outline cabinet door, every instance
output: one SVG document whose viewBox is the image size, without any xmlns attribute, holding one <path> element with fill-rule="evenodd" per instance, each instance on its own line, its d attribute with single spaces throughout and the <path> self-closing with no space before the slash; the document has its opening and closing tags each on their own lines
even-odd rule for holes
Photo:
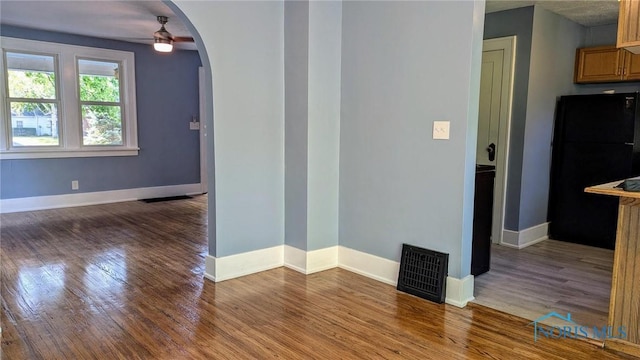
<svg viewBox="0 0 640 360">
<path fill-rule="evenodd" d="M 601 47 L 583 48 L 577 50 L 576 58 L 575 83 L 588 83 L 622 81 L 622 73 L 624 50 L 611 46 L 603 46 Z"/>
<path fill-rule="evenodd" d="M 629 81 L 634 81 L 640 80 L 640 55 L 636 54 L 623 50 L 625 51 L 624 60 L 625 65 L 624 66 L 623 75 L 623 79 Z"/>
<path fill-rule="evenodd" d="M 620 0 L 619 17 L 618 21 L 617 42 L 617 47 L 626 49 L 634 53 L 640 53 L 640 1 L 634 0 Z"/>
</svg>

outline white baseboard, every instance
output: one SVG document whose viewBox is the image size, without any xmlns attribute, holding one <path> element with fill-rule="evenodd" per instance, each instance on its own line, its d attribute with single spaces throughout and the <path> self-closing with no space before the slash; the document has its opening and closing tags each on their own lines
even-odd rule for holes
<svg viewBox="0 0 640 360">
<path fill-rule="evenodd" d="M 304 274 L 306 274 L 307 261 L 306 256 L 307 252 L 305 251 L 289 245 L 284 245 L 284 266 Z"/>
<path fill-rule="evenodd" d="M 316 250 L 307 253 L 307 274 L 309 274 L 326 270 L 337 267 L 338 266 L 339 252 L 339 246 L 335 246 Z"/>
<path fill-rule="evenodd" d="M 205 278 L 214 282 L 216 281 L 216 258 L 210 255 L 207 255 L 205 259 L 205 269 L 204 276 Z"/>
<path fill-rule="evenodd" d="M 446 284 L 446 296 L 445 303 L 456 306 L 462 308 L 466 306 L 468 302 L 474 300 L 473 292 L 474 292 L 474 275 L 469 275 L 461 279 L 451 277 L 447 277 Z"/>
<path fill-rule="evenodd" d="M 338 266 L 338 246 L 315 250 L 308 252 L 288 245 L 284 245 L 284 266 L 305 274 L 310 274 L 333 268 Z"/>
<path fill-rule="evenodd" d="M 273 247 L 219 258 L 208 256 L 205 260 L 205 272 L 204 277 L 215 282 L 222 281 L 279 267 L 284 266 L 305 274 L 310 274 L 316 272 L 338 267 L 396 287 L 400 263 L 398 262 L 341 246 L 336 246 L 309 252 L 287 245 Z M 473 300 L 474 277 L 470 275 L 462 279 L 447 277 L 446 303 L 460 307 L 466 306 L 468 302 Z"/>
<path fill-rule="evenodd" d="M 339 267 L 394 286 L 397 284 L 397 277 L 400 263 L 379 257 L 340 246 L 332 247 L 309 252 L 287 245 L 276 247 L 218 258 L 208 256 L 205 262 L 205 277 L 214 281 L 221 281 L 280 266 L 284 266 L 305 274 L 329 269 L 335 267 Z M 240 271 L 233 268 L 246 263 L 253 264 Z M 309 262 L 309 257 L 317 258 Z M 252 272 L 248 268 L 259 269 Z"/>
<path fill-rule="evenodd" d="M 519 236 L 519 232 L 505 229 L 503 232 L 502 240 L 500 244 L 504 246 L 518 248 Z"/>
<path fill-rule="evenodd" d="M 4 199 L 0 200 L 0 213 L 8 213 L 49 209 L 91 205 L 130 201 L 149 198 L 166 197 L 182 195 L 190 195 L 202 193 L 202 188 L 199 183 L 197 184 L 187 184 L 167 186 L 138 188 L 96 192 L 79 193 L 58 195 L 8 199 Z"/>
<path fill-rule="evenodd" d="M 501 245 L 518 249 L 522 249 L 532 245 L 548 239 L 548 231 L 549 223 L 547 222 L 519 231 L 503 230 L 503 233 Z"/>
<path fill-rule="evenodd" d="M 341 246 L 339 246 L 339 267 L 358 274 L 395 286 L 397 285 L 400 263 L 373 255 Z M 465 307 L 469 301 L 473 301 L 474 277 L 470 275 L 462 279 L 459 279 L 448 276 L 446 283 L 446 296 L 445 303 L 460 307 Z"/>
<path fill-rule="evenodd" d="M 205 261 L 205 270 L 204 277 L 215 282 L 227 280 L 283 266 L 290 268 L 305 274 L 309 274 L 337 267 L 338 261 L 338 246 L 307 252 L 288 245 L 283 245 L 270 248 L 264 249 L 218 258 L 208 255 Z"/>
<path fill-rule="evenodd" d="M 392 285 L 396 287 L 399 269 L 399 262 L 394 261 L 341 246 L 339 246 L 338 263 L 339 267 L 358 274 Z"/>
<path fill-rule="evenodd" d="M 205 278 L 217 282 L 231 279 L 283 266 L 284 262 L 284 246 L 280 245 L 274 247 L 263 249 L 222 257 L 207 256 L 205 263 Z"/>
</svg>

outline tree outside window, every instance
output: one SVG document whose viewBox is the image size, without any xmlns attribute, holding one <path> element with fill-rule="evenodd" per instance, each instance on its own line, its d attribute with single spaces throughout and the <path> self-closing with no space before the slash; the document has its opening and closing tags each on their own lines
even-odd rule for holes
<svg viewBox="0 0 640 360">
<path fill-rule="evenodd" d="M 12 145 L 17 147 L 28 146 L 59 146 L 58 125 L 58 102 L 54 56 L 12 52 L 6 52 L 9 99 L 9 104 L 11 115 L 11 133 Z"/>
<path fill-rule="evenodd" d="M 119 67 L 118 62 L 108 62 L 82 59 L 78 61 L 80 98 L 82 118 L 82 142 L 84 146 L 99 145 L 122 145 L 123 141 L 121 100 L 120 96 Z"/>
</svg>

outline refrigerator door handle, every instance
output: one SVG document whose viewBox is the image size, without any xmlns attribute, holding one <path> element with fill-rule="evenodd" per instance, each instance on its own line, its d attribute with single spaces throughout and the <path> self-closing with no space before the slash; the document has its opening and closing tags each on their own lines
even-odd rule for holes
<svg viewBox="0 0 640 360">
<path fill-rule="evenodd" d="M 624 143 L 624 145 L 628 145 L 633 146 L 636 144 L 632 143 Z"/>
</svg>

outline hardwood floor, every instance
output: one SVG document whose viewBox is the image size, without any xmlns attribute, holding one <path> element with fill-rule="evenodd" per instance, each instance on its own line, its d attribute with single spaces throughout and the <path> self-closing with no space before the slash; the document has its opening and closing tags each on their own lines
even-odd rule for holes
<svg viewBox="0 0 640 360">
<path fill-rule="evenodd" d="M 609 250 L 554 240 L 547 240 L 520 250 L 498 245 L 492 245 L 491 271 L 475 278 L 475 303 L 489 307 L 531 320 L 553 311 L 563 315 L 571 312 L 572 319 L 578 324 L 590 327 L 596 326 L 601 327 L 607 325 L 613 266 L 613 251 Z M 561 320 L 550 318 L 542 323 L 550 325 L 565 325 Z"/>
<path fill-rule="evenodd" d="M 394 287 L 337 268 L 306 276 L 289 269 L 281 268 L 218 283 L 203 279 L 204 258 L 207 253 L 206 226 L 206 196 L 192 199 L 148 204 L 137 202 L 1 215 L 0 219 L 1 253 L 2 340 L 1 359 L 255 359 L 272 358 L 295 359 L 464 359 L 627 359 L 631 357 L 603 350 L 585 341 L 566 339 L 543 339 L 533 342 L 533 329 L 527 320 L 474 304 L 463 309 L 433 303 L 396 291 Z"/>
</svg>

